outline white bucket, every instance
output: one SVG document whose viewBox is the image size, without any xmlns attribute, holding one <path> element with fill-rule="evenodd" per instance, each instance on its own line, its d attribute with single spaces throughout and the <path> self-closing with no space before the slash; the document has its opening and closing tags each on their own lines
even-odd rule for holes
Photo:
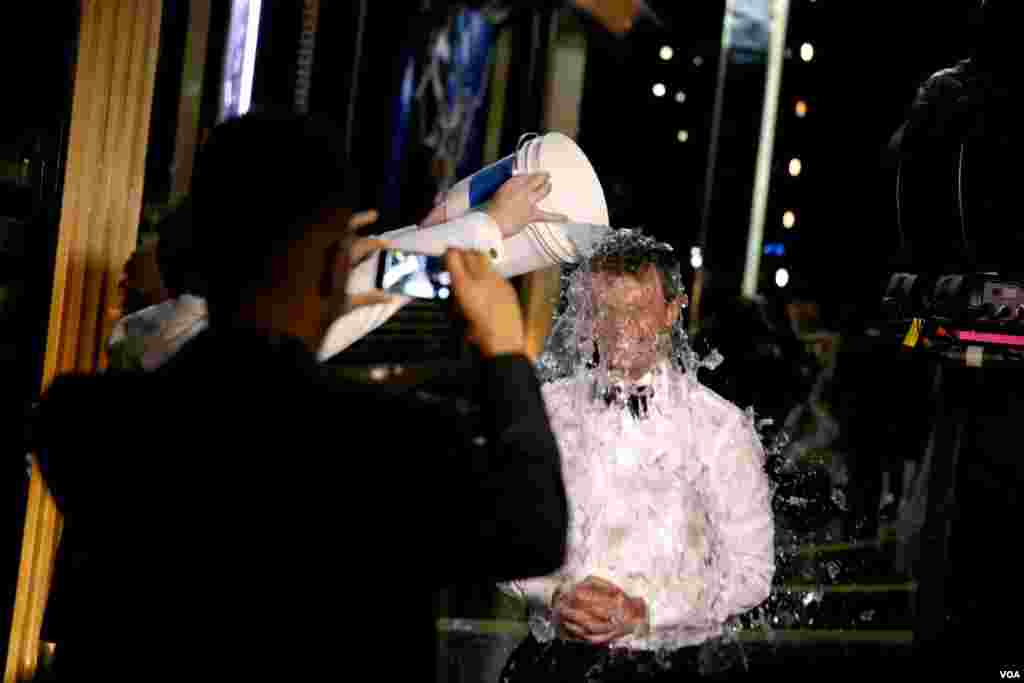
<svg viewBox="0 0 1024 683">
<path fill-rule="evenodd" d="M 489 200 L 500 186 L 513 175 L 545 171 L 551 174 L 552 192 L 537 205 L 545 211 L 567 215 L 571 221 L 568 225 L 539 222 L 527 225 L 521 232 L 504 241 L 504 259 L 495 266 L 505 277 L 512 277 L 561 263 L 576 263 L 581 256 L 577 240 L 570 239 L 575 233 L 585 237 L 591 226 L 608 226 L 609 219 L 606 201 L 599 179 L 588 159 L 572 139 L 563 134 L 555 132 L 539 136 L 523 136 L 515 153 L 462 180 L 449 190 L 444 200 L 448 220 L 459 216 Z"/>
<path fill-rule="evenodd" d="M 451 221 L 488 201 L 502 184 L 515 174 L 545 171 L 551 174 L 552 192 L 537 205 L 543 210 L 568 216 L 571 222 L 566 224 L 533 223 L 514 236 L 503 241 L 503 256 L 494 266 L 506 279 L 562 263 L 576 263 L 586 249 L 608 231 L 608 211 L 602 187 L 588 159 L 572 139 L 560 133 L 549 133 L 542 136 L 523 136 L 515 153 L 462 180 L 450 189 L 444 199 L 446 221 Z M 333 323 L 319 352 L 321 362 L 342 351 L 384 323 L 409 302 L 409 298 L 396 296 L 391 303 L 366 306 L 351 312 Z M 464 243 L 476 241 L 473 235 L 453 235 L 440 226 L 419 231 L 412 227 L 381 236 L 410 250 L 442 253 L 447 243 Z M 372 289 L 376 272 L 376 259 L 371 259 L 354 269 L 349 278 L 348 291 L 352 294 Z"/>
</svg>

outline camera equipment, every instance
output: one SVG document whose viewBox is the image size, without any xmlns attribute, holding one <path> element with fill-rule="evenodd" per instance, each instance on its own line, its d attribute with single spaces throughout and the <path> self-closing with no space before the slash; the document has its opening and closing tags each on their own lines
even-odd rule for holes
<svg viewBox="0 0 1024 683">
<path fill-rule="evenodd" d="M 1010 359 L 1019 348 L 1024 353 L 1024 281 L 1002 277 L 994 273 L 956 274 L 933 276 L 896 272 L 890 276 L 882 302 L 881 326 L 903 335 L 905 346 L 916 347 L 920 338 L 927 340 L 925 346 L 943 352 L 963 350 L 957 347 L 978 346 L 993 359 L 1000 356 L 992 353 L 997 350 Z"/>
</svg>

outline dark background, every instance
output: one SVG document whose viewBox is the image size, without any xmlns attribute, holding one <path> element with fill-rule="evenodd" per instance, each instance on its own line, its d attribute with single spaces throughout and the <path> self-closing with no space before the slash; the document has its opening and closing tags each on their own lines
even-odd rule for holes
<svg viewBox="0 0 1024 683">
<path fill-rule="evenodd" d="M 837 320 L 850 305 L 877 300 L 879 276 L 896 257 L 895 177 L 884 148 L 904 118 L 917 86 L 930 74 L 968 55 L 975 0 L 857 3 L 834 0 L 794 0 L 787 42 L 793 54 L 785 63 L 765 242 L 784 242 L 784 257 L 765 257 L 761 268 L 768 291 L 775 268 L 784 265 L 792 272 L 791 293 L 821 301 Z M 601 176 L 616 227 L 642 227 L 677 246 L 685 266 L 702 219 L 723 1 L 651 0 L 663 23 L 641 22 L 630 36 L 618 39 L 581 14 L 590 37 L 579 141 Z M 31 177 L 27 185 L 0 178 L 0 216 L 17 219 L 18 234 L 0 241 L 0 278 L 34 292 L 0 330 L 17 363 L 5 365 L 19 380 L 3 383 L 3 414 L 17 414 L 38 381 L 62 171 L 77 2 L 20 4 L 0 11 L 0 52 L 5 96 L 0 104 L 0 160 L 30 160 Z M 397 227 L 421 218 L 433 194 L 424 172 L 425 152 L 413 146 L 401 171 L 402 204 L 383 204 L 399 77 L 407 51 L 419 49 L 449 3 L 433 2 L 431 13 L 418 12 L 422 2 L 322 2 L 309 108 L 345 123 L 354 96 L 353 158 L 362 178 L 362 203 L 382 210 L 381 227 Z M 705 263 L 722 291 L 738 290 L 746 243 L 764 83 L 762 66 L 730 64 Z M 186 14 L 183 2 L 167 1 L 145 186 L 147 202 L 159 202 L 169 189 Z M 253 106 L 290 108 L 294 101 L 295 56 L 301 23 L 301 2 L 264 1 Z M 508 20 L 516 45 L 502 150 L 508 152 L 521 132 L 537 128 L 541 110 L 543 59 L 528 59 L 546 15 L 522 11 Z M 19 429 L 4 432 L 0 495 L 0 547 L 18 549 L 25 482 Z M 213 125 L 223 31 L 228 3 L 215 3 L 204 91 L 203 125 Z M 0 643 L 5 644 L 18 553 L 5 550 L 0 563 Z M 780 217 L 787 208 L 798 212 L 797 227 L 784 232 Z M 804 173 L 791 179 L 785 168 L 792 157 L 800 157 Z M 357 72 L 352 71 L 361 17 L 364 38 Z M 521 6 L 547 13 L 560 3 L 531 1 Z M 801 98 L 808 102 L 809 116 L 797 120 L 792 107 Z M 799 61 L 799 45 L 813 43 L 814 61 Z M 666 63 L 657 56 L 662 44 L 674 47 L 674 59 Z M 650 90 L 655 81 L 667 84 L 667 96 L 655 99 Z M 686 144 L 676 141 L 680 128 L 690 133 Z M 683 105 L 673 99 L 680 88 L 688 95 Z"/>
</svg>

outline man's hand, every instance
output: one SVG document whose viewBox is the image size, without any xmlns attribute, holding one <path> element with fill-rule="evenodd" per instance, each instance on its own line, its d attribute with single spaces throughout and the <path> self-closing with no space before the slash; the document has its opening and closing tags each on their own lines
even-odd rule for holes
<svg viewBox="0 0 1024 683">
<path fill-rule="evenodd" d="M 400 298 L 375 289 L 360 292 L 350 296 L 348 292 L 348 279 L 352 269 L 380 250 L 389 247 L 388 243 L 382 240 L 358 236 L 349 232 L 339 240 L 335 241 L 325 253 L 326 260 L 320 286 L 322 302 L 320 339 L 316 343 L 321 344 L 331 325 L 340 318 L 359 308 L 376 304 L 389 304 Z"/>
<path fill-rule="evenodd" d="M 374 253 L 381 250 L 388 249 L 390 245 L 387 241 L 376 238 L 363 237 L 354 239 L 349 248 L 349 259 L 353 268 L 359 265 Z"/>
<path fill-rule="evenodd" d="M 478 346 L 483 357 L 488 358 L 503 354 L 523 354 L 525 350 L 524 324 L 518 296 L 512 286 L 492 267 L 488 256 L 478 252 L 450 249 L 445 254 L 445 261 L 452 278 L 452 288 L 455 300 L 468 324 L 467 340 Z"/>
<path fill-rule="evenodd" d="M 389 248 L 389 243 L 383 240 L 363 237 L 355 239 L 350 246 L 348 254 L 352 268 L 357 266 L 378 251 Z M 371 290 L 347 296 L 342 313 L 346 314 L 357 308 L 370 305 L 391 303 L 396 297 L 381 290 L 371 288 Z"/>
<path fill-rule="evenodd" d="M 354 233 L 375 223 L 379 218 L 379 212 L 373 209 L 352 213 L 348 223 L 348 230 Z"/>
<path fill-rule="evenodd" d="M 603 645 L 645 628 L 648 617 L 646 604 L 642 598 L 632 598 L 616 585 L 595 576 L 590 576 L 566 592 L 555 596 L 554 609 L 566 634 L 574 638 L 599 645 Z"/>
<path fill-rule="evenodd" d="M 538 208 L 537 204 L 550 194 L 552 186 L 549 172 L 513 176 L 502 185 L 482 209 L 497 223 L 504 238 L 508 238 L 518 233 L 528 224 L 535 222 L 568 222 L 569 218 L 561 214 L 549 213 Z"/>
</svg>

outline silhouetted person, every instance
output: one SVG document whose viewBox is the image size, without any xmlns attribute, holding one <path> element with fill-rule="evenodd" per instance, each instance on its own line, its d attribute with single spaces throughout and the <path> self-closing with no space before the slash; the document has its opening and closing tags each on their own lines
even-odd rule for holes
<svg viewBox="0 0 1024 683">
<path fill-rule="evenodd" d="M 984 0 L 978 10 L 970 56 L 934 73 L 920 85 L 905 122 L 891 138 L 890 149 L 900 166 L 899 208 L 901 228 L 908 241 L 910 267 L 920 271 L 943 273 L 977 270 L 1024 272 L 1016 256 L 1024 247 L 1024 236 L 1013 225 L 1017 202 L 1017 184 L 1005 168 L 1018 162 L 1022 153 L 1019 128 L 1020 105 L 1012 98 L 1019 87 L 1019 30 L 1013 0 Z"/>
<path fill-rule="evenodd" d="M 480 253 L 448 252 L 454 299 L 480 352 L 481 424 L 467 424 L 439 407 L 332 380 L 313 355 L 329 323 L 346 307 L 345 282 L 351 265 L 380 244 L 354 238 L 348 229 L 351 179 L 332 127 L 304 118 L 249 115 L 219 126 L 203 150 L 193 187 L 196 261 L 211 325 L 154 372 L 58 379 L 43 404 L 38 451 L 44 475 L 85 555 L 66 576 L 64 639 L 58 643 L 56 672 L 60 680 L 323 680 L 352 673 L 390 680 L 430 680 L 434 670 L 432 591 L 459 580 L 501 580 L 552 572 L 563 560 L 567 515 L 556 444 L 548 426 L 537 381 L 524 353 L 523 325 L 516 293 Z"/>
<path fill-rule="evenodd" d="M 1019 93 L 1019 3 L 1009 0 L 985 0 L 981 5 L 970 57 L 934 74 L 921 85 L 907 121 L 893 138 L 892 146 L 903 166 L 903 231 L 909 236 L 911 263 L 915 272 L 952 273 L 993 270 L 1004 277 L 1020 278 L 1024 271 L 1024 231 L 1019 229 L 1019 174 L 1012 171 L 1022 158 Z M 1024 463 L 1018 455 L 1019 424 L 1024 405 L 1019 390 L 1023 370 L 1014 364 L 1007 367 L 971 369 L 963 385 L 939 385 L 945 399 L 966 405 L 970 414 L 963 427 L 953 493 L 915 487 L 952 504 L 945 509 L 953 521 L 948 567 L 950 579 L 943 638 L 928 655 L 943 663 L 955 663 L 962 652 L 971 652 L 975 660 L 1019 665 L 1021 651 L 1015 618 L 1024 607 L 1024 590 L 1020 589 L 1016 567 L 1001 556 L 999 544 L 1017 536 L 1012 528 L 1021 513 L 1019 492 L 1024 481 Z M 877 395 L 893 395 L 892 386 L 915 387 L 913 401 L 890 398 L 883 417 L 920 442 L 929 437 L 917 418 L 932 386 L 924 371 L 896 373 L 877 368 Z M 887 449 L 900 453 L 899 444 L 885 444 Z M 936 567 L 920 566 L 921 573 L 936 571 Z M 933 461 L 932 468 L 949 465 Z"/>
</svg>

